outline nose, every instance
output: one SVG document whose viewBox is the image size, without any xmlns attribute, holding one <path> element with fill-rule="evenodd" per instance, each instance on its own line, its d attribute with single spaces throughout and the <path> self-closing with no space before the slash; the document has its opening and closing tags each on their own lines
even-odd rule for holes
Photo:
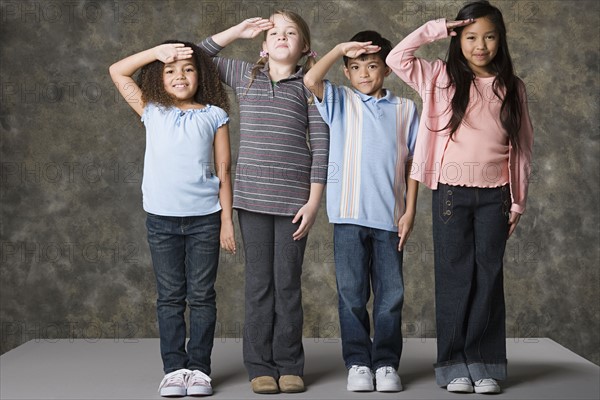
<svg viewBox="0 0 600 400">
<path fill-rule="evenodd" d="M 359 73 L 361 78 L 362 77 L 367 77 L 369 76 L 369 72 L 367 67 L 362 67 L 364 68 L 360 68 Z"/>
<path fill-rule="evenodd" d="M 477 42 L 477 49 L 480 49 L 485 50 L 486 48 L 486 46 L 485 39 L 482 39 Z"/>
</svg>

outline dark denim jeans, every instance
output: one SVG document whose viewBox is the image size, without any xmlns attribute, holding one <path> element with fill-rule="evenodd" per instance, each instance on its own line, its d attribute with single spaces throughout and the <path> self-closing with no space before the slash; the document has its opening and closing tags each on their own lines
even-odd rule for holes
<svg viewBox="0 0 600 400">
<path fill-rule="evenodd" d="M 160 346 L 164 372 L 166 374 L 182 368 L 197 369 L 209 375 L 211 371 L 210 365 L 216 320 L 216 296 L 214 285 L 216 278 L 220 246 L 220 212 L 204 216 L 184 217 L 170 217 L 148 214 L 146 223 L 148 232 L 148 239 L 157 285 L 157 310 L 160 338 Z M 190 324 L 189 339 L 186 352 L 186 324 L 184 316 L 187 300 L 190 310 L 189 318 Z"/>
<path fill-rule="evenodd" d="M 245 262 L 245 316 L 243 350 L 244 363 L 250 379 L 260 376 L 271 376 L 276 379 L 283 375 L 293 375 L 302 376 L 304 369 L 304 353 L 302 341 L 303 319 L 301 284 L 302 267 L 307 237 L 297 241 L 293 241 L 292 234 L 299 228 L 299 223 L 293 224 L 291 216 L 277 216 L 251 212 L 244 210 L 237 210 L 240 227 L 244 244 Z"/>
<path fill-rule="evenodd" d="M 444 387 L 453 379 L 460 377 L 470 377 L 473 381 L 485 378 L 506 379 L 506 361 L 505 308 L 503 285 L 503 259 L 508 233 L 508 220 L 511 202 L 509 185 L 497 188 L 482 188 L 455 186 L 440 184 L 437 190 L 433 191 L 432 210 L 435 268 L 437 344 L 438 353 L 435 367 L 437 384 Z"/>
<path fill-rule="evenodd" d="M 397 232 L 388 231 L 347 224 L 334 224 L 334 253 L 339 304 L 339 315 L 341 331 L 343 358 L 347 369 L 354 365 L 366 366 L 374 370 L 383 366 L 391 366 L 397 369 L 402 351 L 401 315 L 404 296 L 404 290 L 402 268 L 402 252 L 398 251 L 399 238 Z M 373 318 L 374 332 L 372 342 L 370 334 L 370 320 L 367 307 L 372 285 L 374 295 L 373 308 Z"/>
</svg>

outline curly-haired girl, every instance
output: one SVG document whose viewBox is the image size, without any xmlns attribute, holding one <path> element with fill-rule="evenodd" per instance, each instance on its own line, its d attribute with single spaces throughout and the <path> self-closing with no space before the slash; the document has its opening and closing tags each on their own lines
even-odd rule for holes
<svg viewBox="0 0 600 400">
<path fill-rule="evenodd" d="M 192 43 L 169 41 L 160 45 L 130 56 L 110 66 L 110 74 L 119 91 L 131 107 L 141 116 L 146 128 L 146 147 L 142 188 L 144 209 L 147 213 L 148 240 L 156 279 L 158 296 L 157 305 L 161 353 L 165 375 L 159 387 L 160 396 L 211 395 L 212 391 L 210 375 L 210 362 L 216 320 L 215 283 L 219 254 L 219 245 L 230 252 L 236 251 L 232 218 L 232 191 L 230 179 L 230 150 L 228 126 L 228 101 L 215 67 L 209 58 Z M 186 326 L 184 315 L 187 301 L 190 308 L 190 338 L 186 346 Z M 132 77 L 140 67 L 141 73 L 137 84 Z M 211 167 L 214 152 L 214 172 Z"/>
</svg>

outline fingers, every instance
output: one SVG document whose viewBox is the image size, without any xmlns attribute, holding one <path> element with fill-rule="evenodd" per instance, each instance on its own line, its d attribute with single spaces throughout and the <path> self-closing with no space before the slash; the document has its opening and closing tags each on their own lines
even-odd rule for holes
<svg viewBox="0 0 600 400">
<path fill-rule="evenodd" d="M 471 24 L 475 22 L 474 18 L 470 19 L 455 21 L 448 21 L 446 22 L 446 26 L 448 30 L 450 36 L 457 36 L 457 33 L 453 30 L 456 28 L 462 27 Z"/>
<path fill-rule="evenodd" d="M 221 248 L 230 252 L 230 253 L 235 254 L 236 250 L 236 245 L 235 241 L 233 237 L 228 237 L 230 238 L 222 239 L 221 242 Z"/>
<path fill-rule="evenodd" d="M 299 240 L 306 236 L 308 232 L 307 225 L 304 218 L 303 218 L 297 230 L 292 235 L 294 240 Z"/>
</svg>

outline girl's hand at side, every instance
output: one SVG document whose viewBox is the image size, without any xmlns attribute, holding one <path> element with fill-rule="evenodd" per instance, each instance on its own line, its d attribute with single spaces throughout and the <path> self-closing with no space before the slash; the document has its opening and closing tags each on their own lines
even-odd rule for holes
<svg viewBox="0 0 600 400">
<path fill-rule="evenodd" d="M 229 222 L 227 223 L 222 223 L 220 233 L 220 240 L 221 248 L 228 251 L 234 255 L 236 251 L 236 246 L 234 232 L 233 222 Z"/>
<path fill-rule="evenodd" d="M 364 54 L 371 54 L 376 53 L 380 50 L 380 46 L 372 45 L 371 41 L 366 42 L 348 42 L 339 44 L 339 48 L 342 54 L 343 55 L 349 58 L 356 58 Z"/>
<path fill-rule="evenodd" d="M 299 227 L 293 234 L 293 240 L 299 240 L 306 236 L 316 220 L 319 204 L 314 205 L 309 202 L 304 205 L 297 213 L 291 223 L 296 223 L 301 220 Z"/>
<path fill-rule="evenodd" d="M 171 63 L 175 61 L 184 59 L 188 59 L 192 57 L 193 52 L 192 48 L 188 47 L 181 43 L 169 43 L 157 46 L 154 48 L 156 59 L 164 63 Z"/>
<path fill-rule="evenodd" d="M 446 26 L 448 30 L 448 35 L 451 36 L 455 36 L 458 34 L 453 29 L 469 25 L 475 22 L 475 19 L 468 19 L 466 20 L 452 21 L 448 21 L 446 22 Z"/>
<path fill-rule="evenodd" d="M 510 212 L 509 221 L 508 220 L 509 227 L 508 238 L 512 235 L 516 228 L 520 219 L 521 215 L 521 214 L 512 211 Z"/>
<path fill-rule="evenodd" d="M 254 38 L 264 31 L 271 29 L 274 25 L 271 20 L 258 17 L 253 17 L 255 18 L 250 18 L 243 21 L 236 26 L 237 34 L 238 38 L 246 39 L 250 39 Z"/>
</svg>

